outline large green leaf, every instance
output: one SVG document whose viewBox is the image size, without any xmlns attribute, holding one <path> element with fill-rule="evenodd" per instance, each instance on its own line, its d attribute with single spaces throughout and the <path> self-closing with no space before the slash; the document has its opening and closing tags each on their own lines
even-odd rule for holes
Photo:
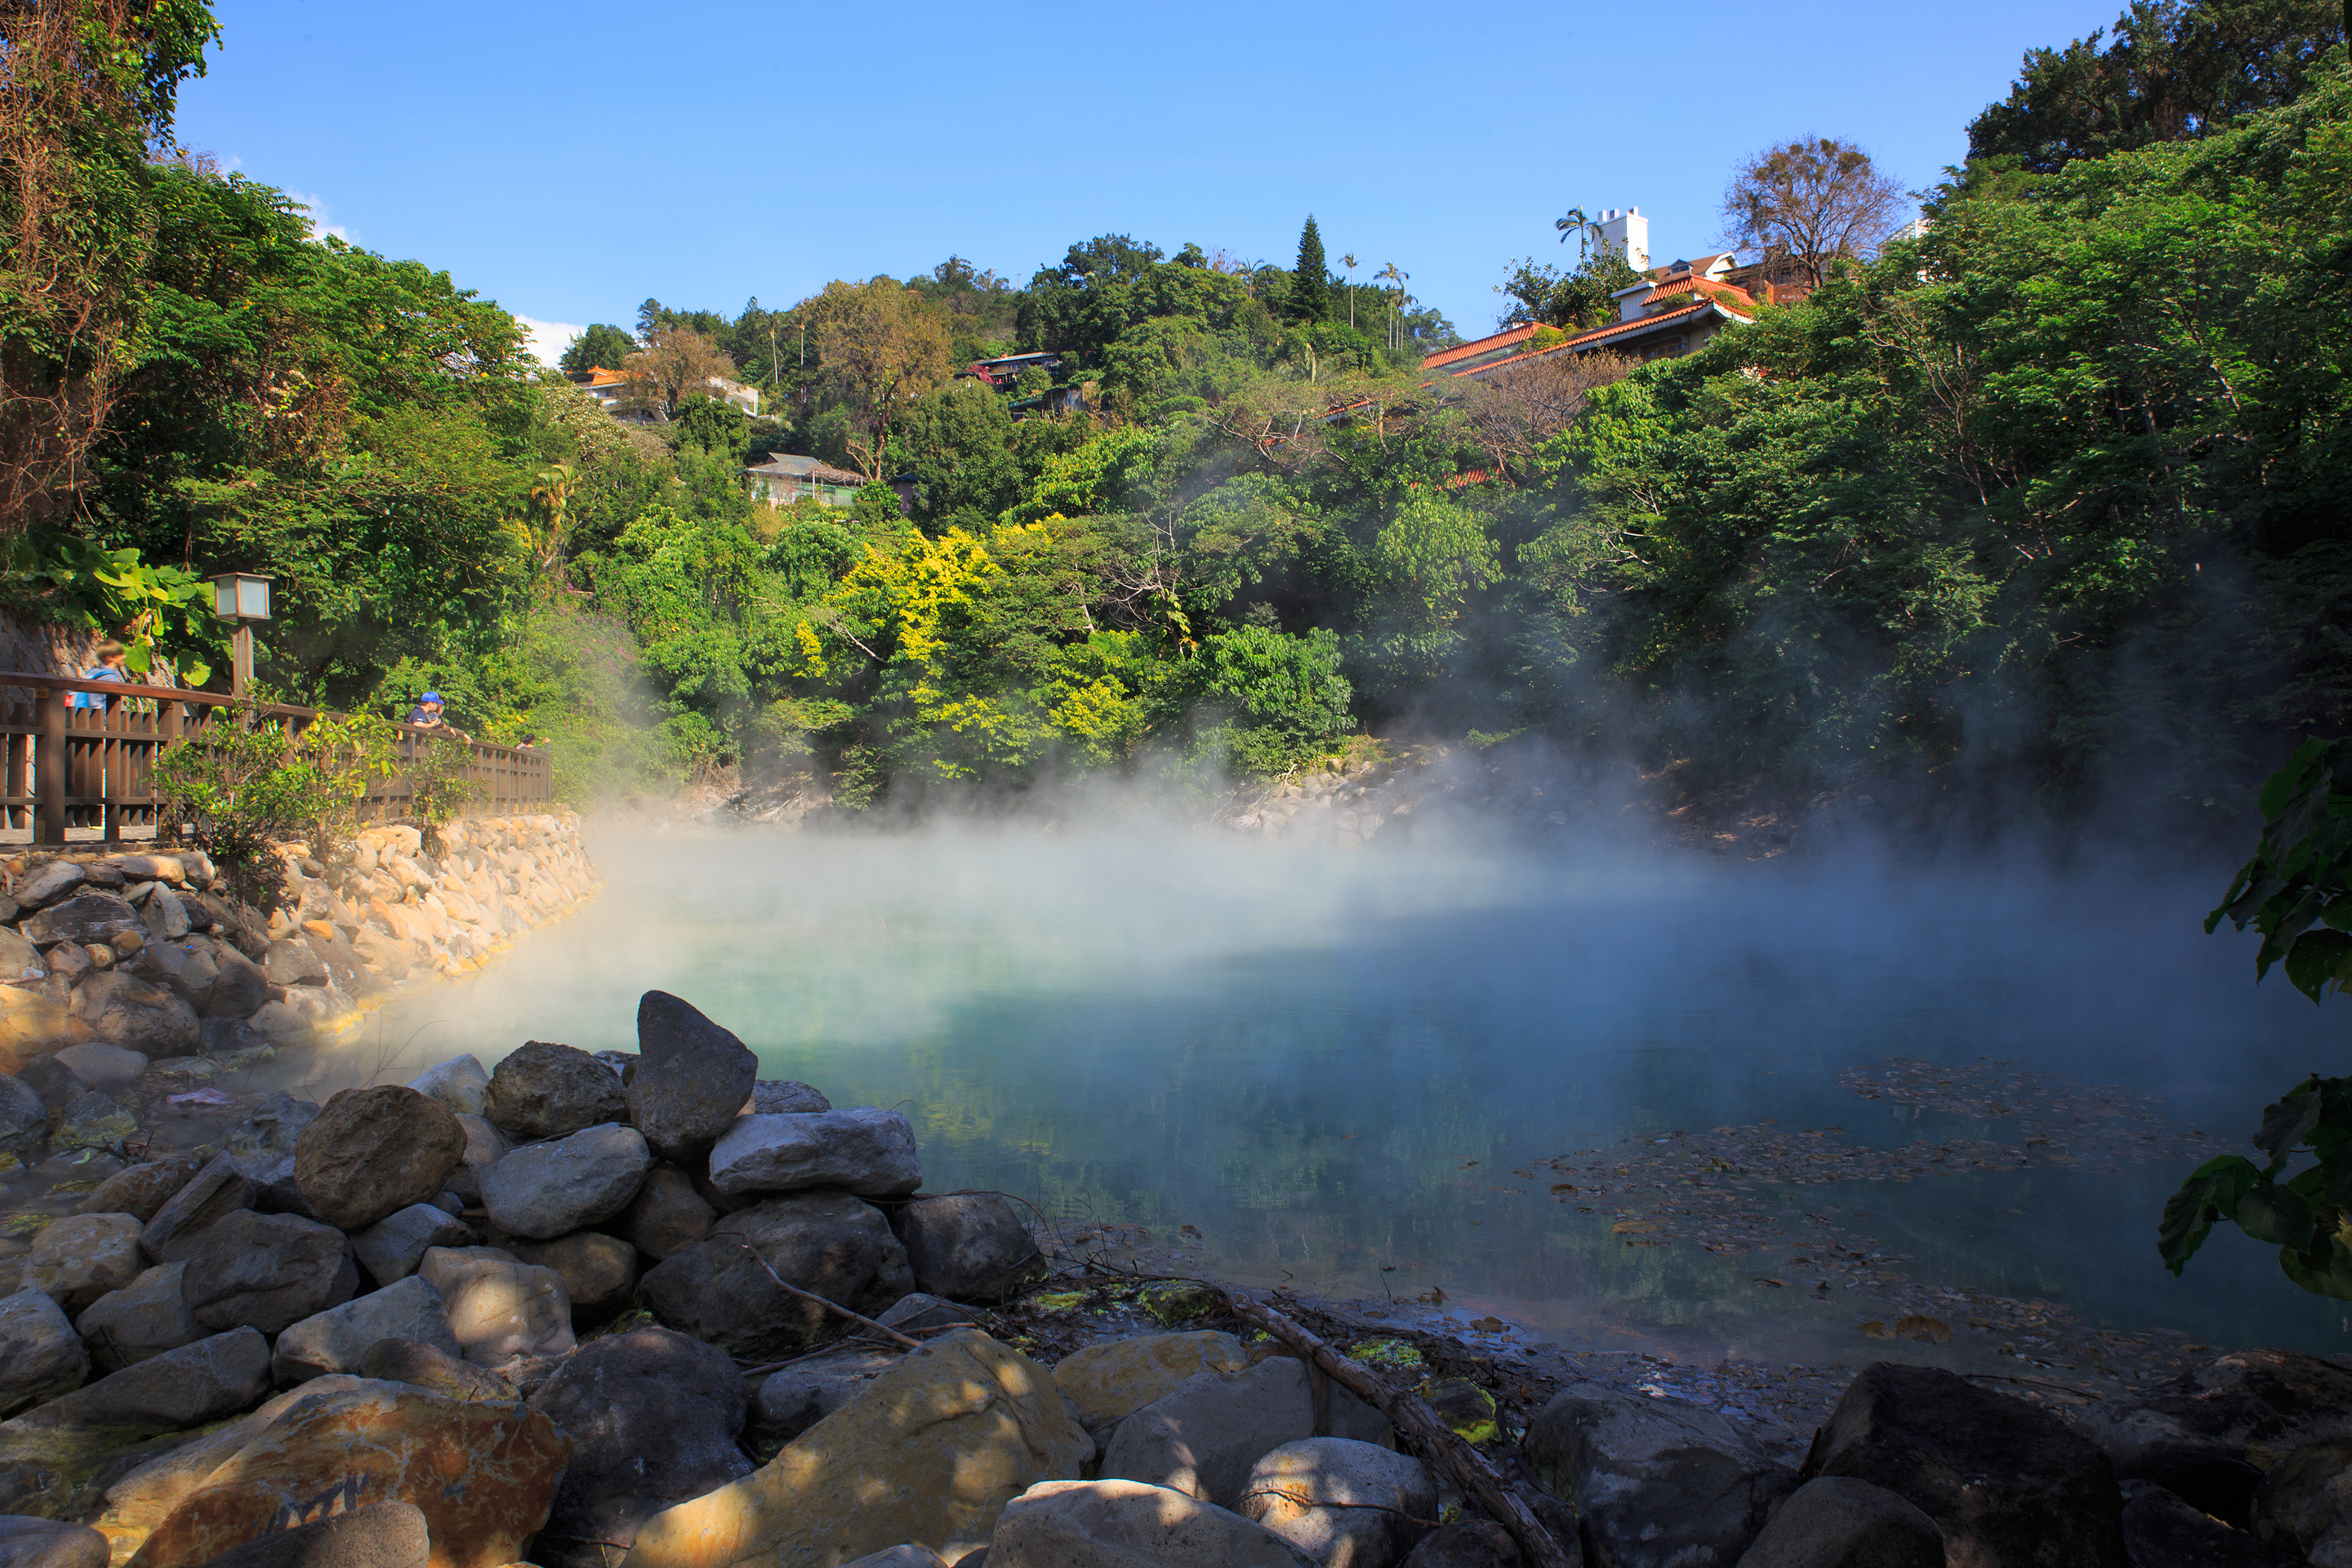
<svg viewBox="0 0 2352 1568">
<path fill-rule="evenodd" d="M 2307 1251 L 2283 1247 L 2280 1257 L 2282 1270 L 2294 1282 L 2308 1291 L 2336 1299 L 2352 1300 L 2352 1252 L 2340 1224 L 2337 1229 Z"/>
<path fill-rule="evenodd" d="M 2224 1155 L 2200 1165 L 2166 1204 L 2159 1227 L 2158 1245 L 2160 1258 L 2171 1271 L 2179 1276 L 2187 1261 L 2201 1246 L 2217 1218 L 2234 1218 L 2242 1194 L 2263 1180 L 2263 1173 L 2242 1156 Z"/>
<path fill-rule="evenodd" d="M 2292 1249 L 2310 1247 L 2315 1232 L 2315 1214 L 2309 1203 L 2291 1187 L 2263 1180 L 2244 1191 L 2239 1197 L 2233 1216 L 2242 1229 L 2253 1239 Z"/>
</svg>

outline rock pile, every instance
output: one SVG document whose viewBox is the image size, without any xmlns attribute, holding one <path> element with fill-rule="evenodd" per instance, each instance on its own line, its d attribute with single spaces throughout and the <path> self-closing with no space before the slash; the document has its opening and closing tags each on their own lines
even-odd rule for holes
<svg viewBox="0 0 2352 1568">
<path fill-rule="evenodd" d="M 926 1194 L 913 1126 L 898 1111 L 834 1107 L 810 1085 L 763 1081 L 742 1042 L 676 996 L 646 994 L 634 1055 L 532 1041 L 488 1069 L 463 1057 L 404 1085 L 348 1089 L 319 1108 L 273 1096 L 215 1149 L 123 1168 L 40 1233 L 0 1314 L 0 1562 L 163 1568 L 294 1563 L 383 1568 L 725 1568 L 751 1562 L 887 1568 L 1124 1568 L 1265 1564 L 1271 1568 L 1507 1568 L 1519 1550 L 1422 1455 L 1401 1452 L 1387 1415 L 1233 1318 L 1217 1290 L 1172 1280 L 1131 1288 L 1154 1321 L 1080 1345 L 1017 1326 L 1045 1263 L 1013 1205 L 993 1193 Z M 1856 1376 L 1800 1462 L 1706 1405 L 1585 1381 L 1512 1406 L 1451 1375 L 1420 1391 L 1465 1442 L 1477 1446 L 1573 1563 L 1601 1568 L 2028 1568 L 2352 1563 L 2352 1370 L 2274 1350 L 2218 1358 L 2171 1386 L 2063 1415 L 1940 1370 L 1881 1362 Z"/>
<path fill-rule="evenodd" d="M 79 1049 L 87 1059 L 68 1063 L 79 1081 L 96 1089 L 134 1079 L 150 1060 L 230 1050 L 252 1039 L 295 1037 L 352 1015 L 360 999 L 414 975 L 458 973 L 503 941 L 572 909 L 597 886 L 573 816 L 544 815 L 463 820 L 443 828 L 440 858 L 425 854 L 417 828 L 395 826 L 364 830 L 338 885 L 296 845 L 283 853 L 288 903 L 266 916 L 236 900 L 232 888 L 200 851 L 19 856 L 0 868 L 0 1068 L 17 1071 L 28 1058 Z M 0 1102 L 0 1152 L 21 1131 Z"/>
</svg>

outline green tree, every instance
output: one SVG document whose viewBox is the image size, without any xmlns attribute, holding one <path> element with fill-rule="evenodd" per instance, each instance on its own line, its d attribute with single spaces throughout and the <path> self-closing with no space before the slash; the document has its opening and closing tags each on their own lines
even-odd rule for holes
<svg viewBox="0 0 2352 1568">
<path fill-rule="evenodd" d="M 1324 321 L 1329 313 L 1328 265 L 1317 221 L 1310 213 L 1304 225 L 1298 242 L 1297 259 L 1293 269 L 1289 305 L 1292 318 L 1306 321 Z"/>
<path fill-rule="evenodd" d="M 560 369 L 570 374 L 583 374 L 593 367 L 619 371 L 638 349 L 638 343 L 624 329 L 605 323 L 593 324 L 571 341 L 559 359 Z"/>
</svg>

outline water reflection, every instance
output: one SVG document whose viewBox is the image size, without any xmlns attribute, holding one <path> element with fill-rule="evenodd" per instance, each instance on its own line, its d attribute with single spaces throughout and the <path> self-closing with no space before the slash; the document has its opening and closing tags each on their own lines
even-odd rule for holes
<svg viewBox="0 0 2352 1568">
<path fill-rule="evenodd" d="M 1634 1246 L 1512 1172 L 1527 1161 L 1624 1138 L 1772 1120 L 1889 1146 L 1946 1134 L 2000 1141 L 2003 1128 L 1859 1098 L 1836 1084 L 1839 1071 L 1894 1054 L 1953 1063 L 2001 1058 L 2161 1096 L 2169 1112 L 2235 1142 L 2270 1092 L 2329 1058 L 2330 1022 L 2276 983 L 2256 990 L 2244 946 L 2198 930 L 2213 875 L 2047 877 L 2012 868 L 1901 872 L 1423 851 L 1348 857 L 1212 839 L 1005 833 L 858 841 L 759 837 L 621 838 L 605 832 L 593 847 L 610 885 L 585 914 L 530 937 L 488 975 L 386 1009 L 350 1049 L 387 1051 L 421 1028 L 401 1072 L 467 1048 L 492 1061 L 528 1037 L 630 1050 L 636 994 L 652 986 L 686 995 L 761 1052 L 764 1075 L 808 1079 L 841 1103 L 903 1104 L 916 1121 L 931 1187 L 1002 1187 L 1055 1215 L 1199 1228 L 1201 1266 L 1242 1279 L 1406 1297 L 1433 1287 L 1559 1337 L 1791 1355 L 1852 1345 L 1853 1312 L 1754 1283 L 1759 1259 Z M 2221 1236 L 2180 1282 L 2160 1272 L 2150 1243 L 2155 1213 L 2181 1172 L 2169 1164 L 2104 1173 L 2040 1169 L 1800 1190 L 1790 1204 L 1842 1204 L 1917 1278 L 2063 1302 L 2087 1319 L 2335 1351 L 2347 1340 L 2340 1310 L 2284 1288 L 2267 1252 Z"/>
</svg>

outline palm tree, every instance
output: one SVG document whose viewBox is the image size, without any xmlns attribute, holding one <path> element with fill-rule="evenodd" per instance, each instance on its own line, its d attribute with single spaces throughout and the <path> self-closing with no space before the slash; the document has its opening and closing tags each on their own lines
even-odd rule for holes
<svg viewBox="0 0 2352 1568">
<path fill-rule="evenodd" d="M 1392 350 L 1398 346 L 1396 340 L 1398 323 L 1397 313 L 1404 298 L 1404 286 L 1410 276 L 1398 268 L 1392 261 L 1384 265 L 1383 269 L 1375 275 L 1375 281 L 1393 283 L 1398 293 L 1391 308 L 1390 326 L 1390 346 Z"/>
<path fill-rule="evenodd" d="M 1580 245 L 1580 261 L 1585 257 L 1588 240 L 1585 231 L 1589 220 L 1582 207 L 1572 206 L 1567 210 L 1566 214 L 1555 221 L 1555 227 L 1559 233 L 1559 242 L 1564 245 L 1571 229 L 1578 235 Z"/>
<path fill-rule="evenodd" d="M 1352 273 L 1360 264 L 1358 258 L 1351 254 L 1346 254 L 1340 258 L 1349 276 L 1349 325 L 1352 331 L 1354 325 L 1352 290 Z"/>
</svg>

